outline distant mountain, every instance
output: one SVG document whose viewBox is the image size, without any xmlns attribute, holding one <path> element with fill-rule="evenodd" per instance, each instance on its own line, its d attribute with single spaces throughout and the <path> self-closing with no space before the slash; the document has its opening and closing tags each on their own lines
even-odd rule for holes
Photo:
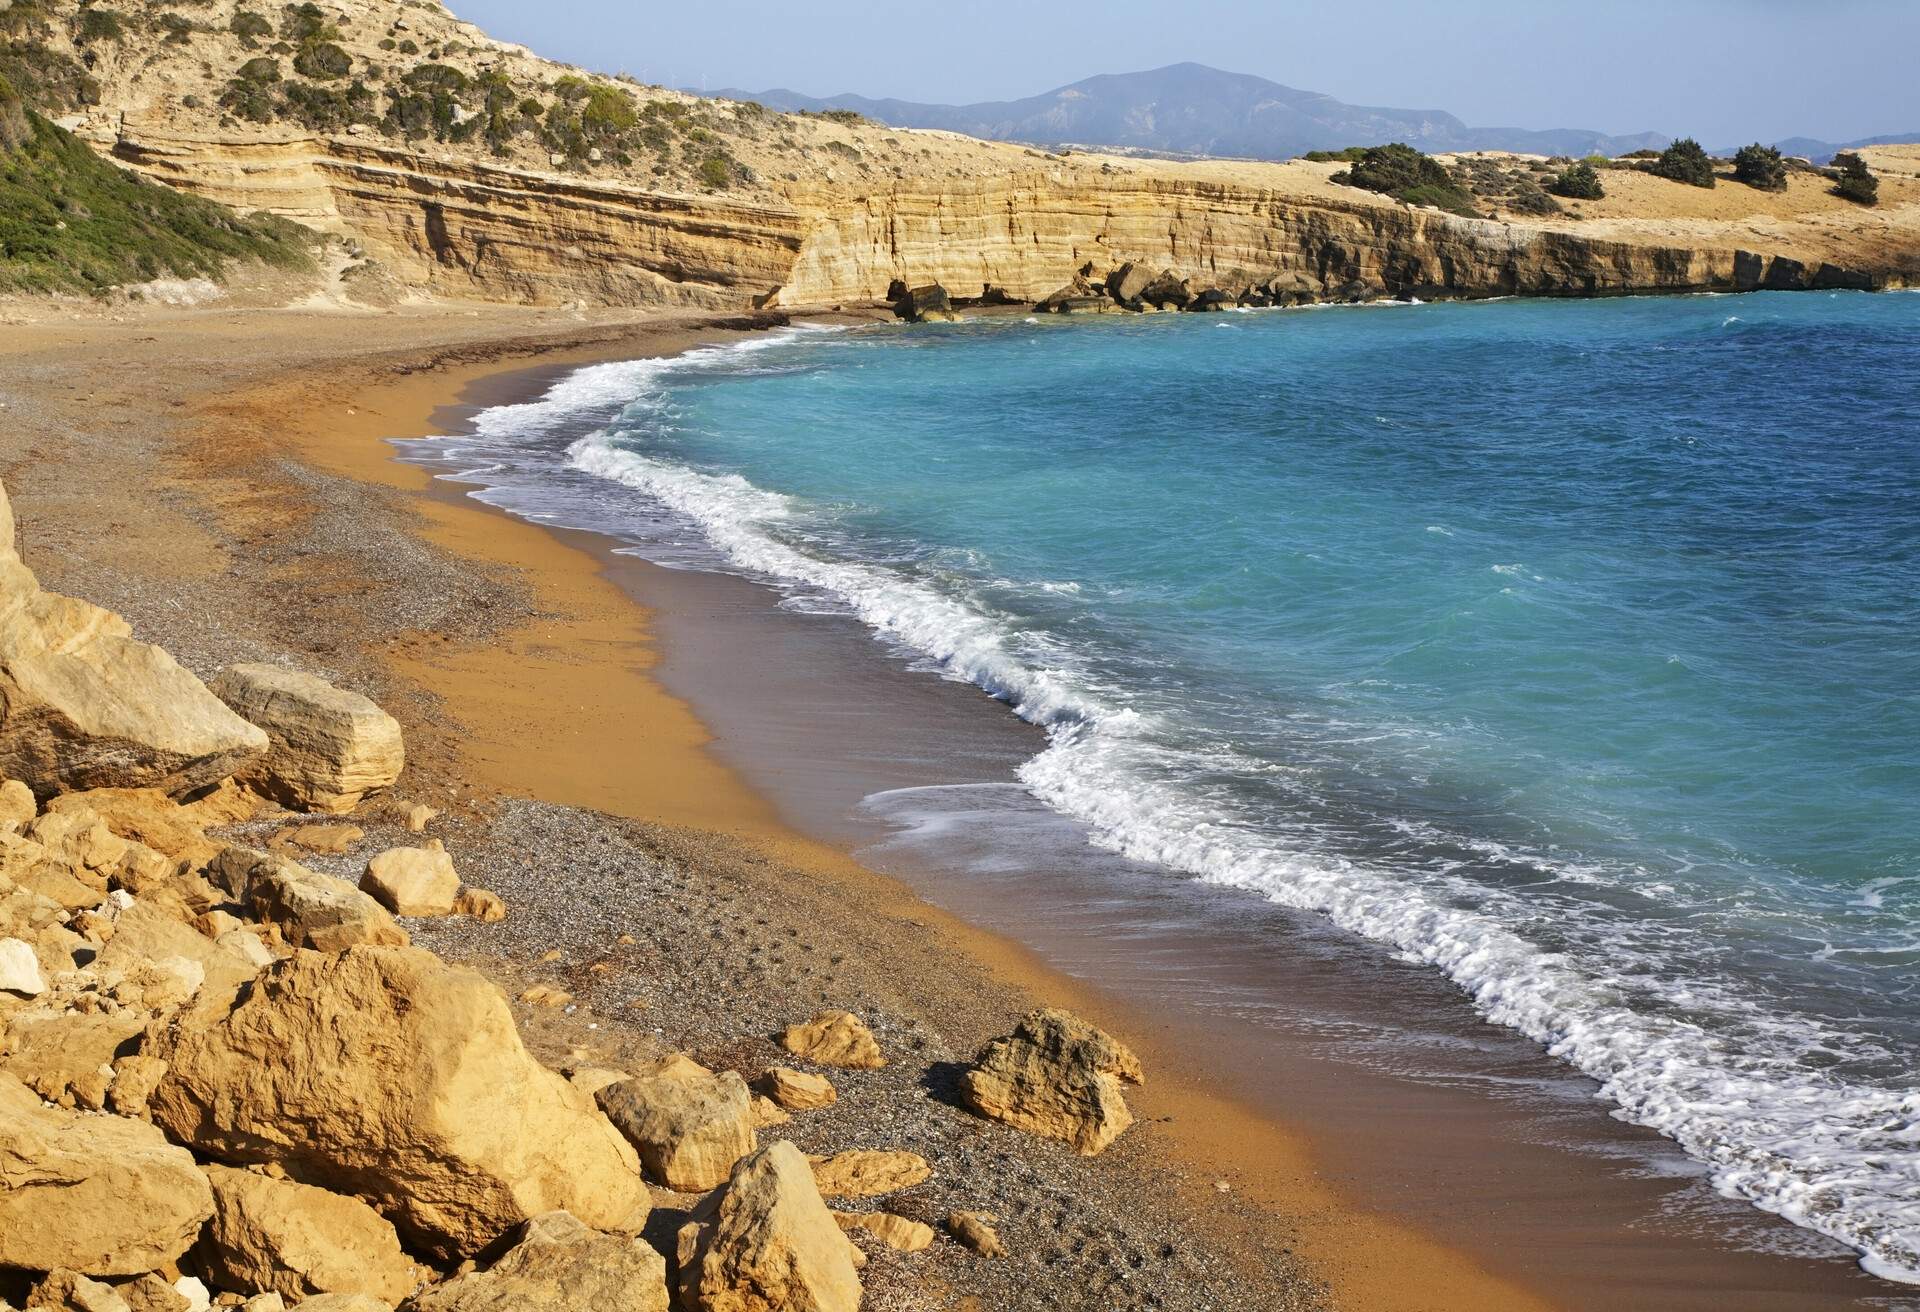
<svg viewBox="0 0 1920 1312">
<path fill-rule="evenodd" d="M 1786 155 L 1803 157 L 1816 164 L 1827 164 L 1836 153 L 1866 147 L 1899 143 L 1920 142 L 1920 130 L 1912 132 L 1881 135 L 1847 142 L 1835 143 L 1804 137 L 1793 137 L 1769 143 Z M 1737 147 L 1730 147 L 1715 154 L 1731 155 Z"/>
<path fill-rule="evenodd" d="M 1473 128 L 1448 112 L 1348 105 L 1324 94 L 1298 90 L 1256 76 L 1226 72 L 1192 62 L 1142 72 L 1095 76 L 1028 99 L 954 106 L 844 95 L 816 99 L 784 88 L 754 93 L 730 89 L 703 93 L 758 102 L 781 111 L 847 109 L 892 126 L 951 130 L 971 136 L 1049 146 L 1098 146 L 1167 154 L 1285 159 L 1313 150 L 1402 141 L 1427 151 L 1510 150 L 1554 155 L 1615 154 L 1667 145 L 1670 138 L 1653 132 L 1621 136 L 1574 129 Z"/>
</svg>

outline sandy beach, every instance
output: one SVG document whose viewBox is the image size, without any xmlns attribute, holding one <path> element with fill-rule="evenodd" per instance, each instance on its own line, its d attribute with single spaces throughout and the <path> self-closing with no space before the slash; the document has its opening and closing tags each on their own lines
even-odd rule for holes
<svg viewBox="0 0 1920 1312">
<path fill-rule="evenodd" d="M 448 811 L 446 841 L 473 879 L 505 896 L 512 914 L 500 925 L 445 921 L 419 940 L 520 990 L 551 981 L 578 999 L 570 1011 L 516 1004 L 530 1046 L 552 1065 L 607 1065 L 674 1048 L 749 1074 L 770 1061 L 777 1027 L 826 1005 L 882 1016 L 881 1042 L 912 1057 L 848 1081 L 835 1118 L 793 1127 L 805 1149 L 908 1145 L 934 1162 L 935 1178 L 901 1208 L 930 1220 L 962 1205 L 997 1214 L 1012 1256 L 986 1263 L 954 1245 L 875 1259 L 868 1306 L 1511 1308 L 1610 1305 L 1590 1281 L 1630 1256 L 1662 1190 L 1585 1162 L 1595 1210 L 1573 1222 L 1552 1215 L 1569 1159 L 1532 1143 L 1503 1144 L 1502 1121 L 1470 1092 L 1402 1101 L 1403 1118 L 1369 1143 L 1353 1122 L 1391 1103 L 1387 1081 L 1346 1089 L 1323 1062 L 1262 1054 L 1259 1029 L 1196 1030 L 1201 1019 L 1125 973 L 1060 967 L 1098 955 L 1098 922 L 1054 915 L 1021 941 L 958 888 L 930 905 L 912 871 L 877 872 L 850 854 L 826 784 L 783 786 L 818 741 L 754 737 L 767 713 L 715 714 L 731 690 L 784 675 L 753 660 L 840 661 L 812 679 L 843 683 L 880 659 L 826 630 L 801 636 L 746 582 L 675 575 L 611 554 L 612 542 L 520 522 L 395 459 L 386 439 L 446 431 L 474 407 L 530 394 L 568 366 L 673 352 L 756 329 L 743 316 L 583 316 L 562 311 L 442 310 L 366 316 L 276 310 L 55 318 L 3 329 L 4 465 L 26 550 L 48 584 L 114 608 L 204 676 L 232 660 L 288 656 L 377 698 L 406 725 L 410 760 L 404 794 Z M 1038 1003 L 1064 1004 L 1127 1040 L 1146 1061 L 1148 1083 L 1131 1095 L 1141 1125 L 1093 1161 L 968 1117 L 950 1104 L 956 1065 Z M 1638 1290 L 1637 1307 L 1840 1307 L 1886 1295 L 1835 1248 L 1646 1234 L 1657 1291 Z M 955 725 L 986 763 L 1019 750 L 1025 729 L 974 691 L 924 680 L 896 688 L 898 706 L 922 708 L 921 731 Z M 1467 1201 L 1449 1225 L 1443 1200 L 1495 1192 L 1535 1216 L 1508 1241 L 1482 1230 L 1499 1219 Z M 730 663 L 703 659 L 700 632 L 755 635 Z M 1611 1125 L 1624 1154 L 1658 1141 Z M 1403 1145 L 1442 1144 L 1409 1166 Z M 1239 1078 L 1195 1057 L 1215 1048 Z M 313 859 L 341 874 L 355 857 Z"/>
</svg>

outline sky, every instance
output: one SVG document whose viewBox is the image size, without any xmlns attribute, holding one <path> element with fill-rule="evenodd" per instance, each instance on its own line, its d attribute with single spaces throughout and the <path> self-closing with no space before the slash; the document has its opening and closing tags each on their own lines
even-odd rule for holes
<svg viewBox="0 0 1920 1312">
<path fill-rule="evenodd" d="M 1189 60 L 1256 75 L 1356 104 L 1448 110 L 1474 126 L 1565 127 L 1697 137 L 1711 147 L 1800 135 L 1835 141 L 1920 128 L 1920 0 L 1351 0 L 1311 4 L 1295 0 L 930 0 L 685 0 L 670 4 L 599 0 L 447 0 L 459 16 L 547 56 L 672 86 L 860 94 L 948 104 L 1025 97 L 1099 73 L 1129 72 Z"/>
</svg>

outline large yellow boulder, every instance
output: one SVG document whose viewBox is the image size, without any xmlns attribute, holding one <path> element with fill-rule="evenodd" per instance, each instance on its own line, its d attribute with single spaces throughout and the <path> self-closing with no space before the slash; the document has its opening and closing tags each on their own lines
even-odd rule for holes
<svg viewBox="0 0 1920 1312">
<path fill-rule="evenodd" d="M 1122 1081 L 1139 1085 L 1143 1079 L 1141 1063 L 1131 1051 L 1110 1036 L 1064 1010 L 1049 1008 L 1034 1011 L 1021 1020 L 1014 1033 L 987 1044 L 973 1069 L 961 1076 L 960 1091 L 963 1103 L 975 1112 L 1033 1133 L 1064 1140 L 1083 1156 L 1097 1154 L 1134 1121 L 1122 1093 Z"/>
</svg>

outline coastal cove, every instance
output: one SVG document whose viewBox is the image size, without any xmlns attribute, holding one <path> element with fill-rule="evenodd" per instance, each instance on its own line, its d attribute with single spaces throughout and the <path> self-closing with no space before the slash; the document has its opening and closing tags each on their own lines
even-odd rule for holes
<svg viewBox="0 0 1920 1312">
<path fill-rule="evenodd" d="M 1633 1272 L 1635 1305 L 1719 1307 L 1730 1284 L 1751 1292 L 1747 1305 L 1797 1307 L 1875 1299 L 1900 1307 L 1898 1292 L 1860 1276 L 1837 1248 L 1715 1197 L 1664 1141 L 1597 1121 L 1587 1086 L 1510 1036 L 1477 1023 L 1443 985 L 1300 917 L 1275 910 L 1250 917 L 1245 899 L 1225 892 L 1190 905 L 1146 871 L 1085 860 L 1073 831 L 1053 831 L 1045 877 L 1009 867 L 1004 851 L 956 855 L 952 844 L 887 841 L 899 826 L 854 811 L 867 795 L 957 784 L 1003 786 L 1037 741 L 972 691 L 902 669 L 847 620 L 773 610 L 769 596 L 744 582 L 608 558 L 610 572 L 657 613 L 664 661 L 657 672 L 718 737 L 710 750 L 777 804 L 780 818 L 901 874 L 932 900 L 1014 937 L 1187 1041 L 1185 1057 L 1265 1116 L 1309 1124 L 1314 1159 L 1363 1197 L 1389 1179 L 1401 1215 L 1485 1255 L 1489 1265 L 1573 1305 L 1618 1306 L 1622 1271 Z M 562 375 L 544 368 L 468 394 L 468 410 L 541 397 Z M 1458 1198 L 1498 1194 L 1509 1203 L 1505 1217 L 1462 1211 Z M 1427 1044 L 1354 1058 L 1362 1034 Z M 1501 1170 L 1502 1190 L 1460 1188 L 1476 1168 Z M 1433 1134 L 1481 1117 L 1477 1133 Z M 1115 939 L 1134 949 L 1113 965 Z M 1407 1125 L 1405 1143 L 1380 1127 Z"/>
</svg>

